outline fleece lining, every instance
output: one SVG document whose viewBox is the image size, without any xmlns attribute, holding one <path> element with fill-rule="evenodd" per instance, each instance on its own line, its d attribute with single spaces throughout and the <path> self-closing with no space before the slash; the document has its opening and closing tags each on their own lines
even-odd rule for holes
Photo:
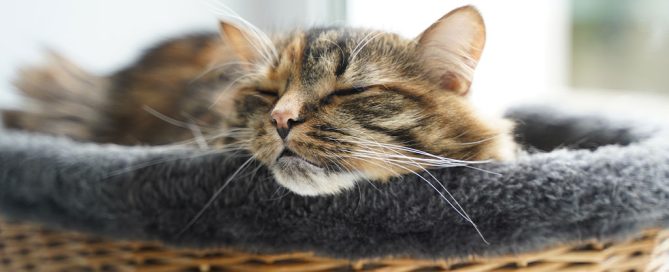
<svg viewBox="0 0 669 272">
<path fill-rule="evenodd" d="M 652 127 L 643 122 L 623 122 L 610 117 L 585 115 L 536 107 L 521 107 L 510 112 L 509 116 L 518 122 L 516 134 L 529 151 L 514 162 L 477 165 L 479 169 L 467 168 L 451 168 L 430 171 L 449 191 L 476 224 L 489 244 L 485 243 L 473 227 L 440 198 L 436 191 L 417 176 L 408 175 L 384 184 L 362 182 L 352 190 L 334 196 L 304 197 L 290 193 L 276 184 L 268 170 L 255 162 L 231 181 L 197 222 L 180 234 L 188 223 L 247 157 L 218 154 L 195 149 L 168 147 L 134 147 L 82 143 L 63 138 L 12 131 L 0 132 L 0 215 L 14 219 L 33 221 L 50 226 L 85 231 L 121 239 L 159 240 L 174 246 L 217 247 L 221 246 L 262 253 L 294 251 L 312 251 L 320 255 L 355 259 L 390 255 L 420 258 L 442 258 L 475 255 L 487 256 L 531 251 L 569 242 L 618 239 L 651 227 L 667 227 L 669 223 L 669 130 L 661 126 Z"/>
</svg>

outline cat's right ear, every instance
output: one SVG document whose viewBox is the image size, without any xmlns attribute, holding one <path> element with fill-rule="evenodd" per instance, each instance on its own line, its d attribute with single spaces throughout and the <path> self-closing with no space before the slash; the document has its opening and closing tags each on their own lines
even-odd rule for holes
<svg viewBox="0 0 669 272">
<path fill-rule="evenodd" d="M 233 53 L 241 60 L 247 62 L 254 62 L 258 58 L 258 54 L 250 40 L 250 36 L 246 31 L 239 27 L 233 24 L 223 21 L 219 21 L 219 33 L 223 41 L 223 43 L 226 48 L 230 48 Z"/>
<path fill-rule="evenodd" d="M 464 6 L 450 12 L 436 22 L 416 38 L 419 52 L 428 72 L 435 80 L 439 81 L 442 88 L 464 96 L 468 93 L 475 68 L 478 62 L 485 43 L 485 27 L 479 11 L 471 6 Z"/>
</svg>

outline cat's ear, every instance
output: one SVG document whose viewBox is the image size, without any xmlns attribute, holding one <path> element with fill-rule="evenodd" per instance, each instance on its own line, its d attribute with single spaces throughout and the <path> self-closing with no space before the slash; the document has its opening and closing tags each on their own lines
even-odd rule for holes
<svg viewBox="0 0 669 272">
<path fill-rule="evenodd" d="M 483 20 L 478 10 L 471 6 L 464 6 L 450 12 L 437 21 L 416 38 L 419 53 L 432 77 L 441 83 L 442 88 L 453 91 L 461 95 L 466 95 L 469 90 L 474 70 L 481 55 L 485 42 L 485 28 Z"/>
<path fill-rule="evenodd" d="M 223 41 L 224 46 L 231 49 L 231 50 L 240 60 L 248 62 L 252 62 L 257 59 L 258 55 L 257 51 L 255 50 L 251 41 L 249 40 L 251 36 L 247 33 L 241 28 L 233 24 L 223 21 L 219 21 L 219 33 Z"/>
</svg>

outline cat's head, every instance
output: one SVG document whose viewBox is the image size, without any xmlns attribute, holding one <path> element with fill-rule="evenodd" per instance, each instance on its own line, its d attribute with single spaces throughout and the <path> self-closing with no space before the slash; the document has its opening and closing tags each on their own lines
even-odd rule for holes
<svg viewBox="0 0 669 272">
<path fill-rule="evenodd" d="M 364 180 L 382 180 L 427 168 L 459 165 L 471 160 L 503 159 L 509 156 L 509 125 L 502 121 L 486 122 L 475 114 L 466 98 L 473 74 L 485 43 L 485 28 L 480 14 L 473 7 L 462 7 L 447 14 L 414 39 L 407 39 L 391 33 L 363 29 L 341 28 L 317 28 L 294 32 L 268 42 L 252 31 L 226 23 L 220 24 L 224 43 L 230 54 L 235 54 L 244 71 L 225 92 L 217 103 L 226 116 L 227 128 L 252 128 L 251 138 L 238 139 L 256 158 L 271 169 L 279 183 L 294 192 L 303 195 L 332 194 L 353 186 L 356 182 Z"/>
</svg>

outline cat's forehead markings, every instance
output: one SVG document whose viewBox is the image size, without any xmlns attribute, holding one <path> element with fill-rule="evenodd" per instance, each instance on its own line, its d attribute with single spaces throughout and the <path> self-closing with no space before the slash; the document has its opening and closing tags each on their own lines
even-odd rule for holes
<svg viewBox="0 0 669 272">
<path fill-rule="evenodd" d="M 316 97 L 326 95 L 338 88 L 347 88 L 364 85 L 369 81 L 369 76 L 359 74 L 371 69 L 372 74 L 377 74 L 378 66 L 372 61 L 365 61 L 363 66 L 351 59 L 352 51 L 367 35 L 365 31 L 343 28 L 315 28 L 302 32 L 294 33 L 281 52 L 281 60 L 276 72 L 275 80 L 280 81 L 278 89 L 281 95 L 291 89 L 295 90 L 305 95 L 312 95 Z M 367 53 L 357 55 L 356 59 L 366 58 Z"/>
<path fill-rule="evenodd" d="M 302 79 L 305 85 L 314 84 L 320 79 L 332 77 L 339 77 L 345 72 L 348 65 L 349 51 L 347 44 L 349 38 L 347 30 L 342 28 L 315 28 L 307 31 L 305 38 L 305 44 L 302 62 Z"/>
<path fill-rule="evenodd" d="M 303 33 L 294 33 L 289 39 L 290 39 L 281 50 L 279 57 L 279 63 L 268 77 L 268 79 L 275 82 L 274 84 L 280 93 L 285 92 L 296 79 L 296 77 L 300 77 L 299 72 L 301 69 L 301 65 L 300 61 L 302 57 L 302 53 L 304 45 L 304 37 Z"/>
</svg>

